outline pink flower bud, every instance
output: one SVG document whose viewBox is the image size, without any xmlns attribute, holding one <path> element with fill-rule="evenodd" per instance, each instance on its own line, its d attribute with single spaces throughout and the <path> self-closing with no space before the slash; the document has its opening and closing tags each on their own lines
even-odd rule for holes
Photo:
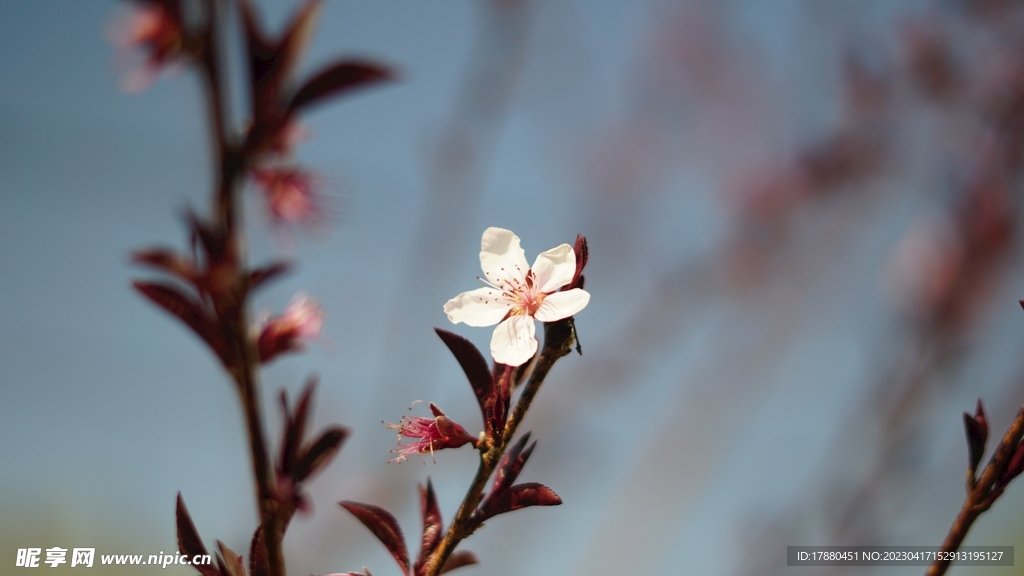
<svg viewBox="0 0 1024 576">
<path fill-rule="evenodd" d="M 311 224 L 323 215 L 322 202 L 317 192 L 317 178 L 313 173 L 294 168 L 276 167 L 274 168 L 257 168 L 252 170 L 253 177 L 266 196 L 271 216 L 275 222 L 290 224 Z"/>
<path fill-rule="evenodd" d="M 137 2 L 131 12 L 116 21 L 112 27 L 110 34 L 111 41 L 117 46 L 127 51 L 137 51 L 142 53 L 143 63 L 124 77 L 123 88 L 129 92 L 136 92 L 147 88 L 164 68 L 182 57 L 185 51 L 185 41 L 181 19 L 180 8 L 176 2 L 162 2 L 154 0 L 147 2 Z"/>
<path fill-rule="evenodd" d="M 317 302 L 304 296 L 298 295 L 281 316 L 271 318 L 264 324 L 258 339 L 258 348 L 261 362 L 266 363 L 283 353 L 302 349 L 304 341 L 310 341 L 316 338 L 322 329 L 325 313 Z"/>
<path fill-rule="evenodd" d="M 399 456 L 388 462 L 400 462 L 404 460 L 411 454 L 432 452 L 447 448 L 457 448 L 469 443 L 476 445 L 478 440 L 467 433 L 462 426 L 452 421 L 434 404 L 430 402 L 429 406 L 435 418 L 412 416 L 403 416 L 400 424 L 389 424 L 386 428 L 398 430 L 398 448 L 391 452 L 398 452 Z M 411 438 L 413 442 L 402 444 L 402 437 Z"/>
</svg>

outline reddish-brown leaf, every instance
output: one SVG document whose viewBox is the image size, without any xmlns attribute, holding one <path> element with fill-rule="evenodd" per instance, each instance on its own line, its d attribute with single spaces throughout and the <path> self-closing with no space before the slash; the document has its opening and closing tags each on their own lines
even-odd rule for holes
<svg viewBox="0 0 1024 576">
<path fill-rule="evenodd" d="M 131 257 L 132 262 L 156 268 L 187 282 L 193 283 L 196 276 L 196 272 L 192 261 L 171 250 L 163 248 L 154 248 L 133 253 Z"/>
<path fill-rule="evenodd" d="M 479 523 L 497 515 L 532 506 L 549 506 L 560 505 L 563 501 L 550 488 L 538 483 L 525 483 L 513 486 L 499 494 L 494 499 L 488 499 L 487 505 L 480 510 Z"/>
<path fill-rule="evenodd" d="M 262 525 L 260 525 L 255 532 L 250 547 L 250 553 L 249 562 L 250 576 L 269 576 L 269 565 L 267 559 L 265 544 L 262 537 Z"/>
<path fill-rule="evenodd" d="M 987 424 L 980 421 L 966 412 L 964 412 L 963 417 L 969 452 L 969 468 L 972 472 L 976 470 L 982 459 L 985 450 L 985 446 L 987 438 Z"/>
<path fill-rule="evenodd" d="M 338 62 L 327 67 L 316 74 L 304 83 L 297 91 L 293 97 L 289 106 L 289 113 L 293 113 L 333 96 L 358 88 L 367 87 L 393 78 L 393 73 L 389 68 L 367 61 L 360 61 L 348 60 Z"/>
<path fill-rule="evenodd" d="M 477 399 L 486 426 L 488 421 L 487 408 L 489 400 L 494 388 L 491 372 L 485 359 L 478 349 L 468 340 L 454 333 L 435 327 L 435 331 L 456 358 L 467 377 Z"/>
<path fill-rule="evenodd" d="M 290 262 L 278 262 L 262 267 L 251 270 L 249 276 L 249 287 L 253 290 L 260 288 L 263 284 L 288 272 L 293 268 Z"/>
<path fill-rule="evenodd" d="M 332 426 L 325 431 L 303 451 L 296 463 L 292 473 L 296 481 L 301 481 L 314 475 L 330 462 L 340 449 L 341 445 L 349 434 L 349 430 L 340 426 Z"/>
<path fill-rule="evenodd" d="M 572 281 L 568 284 L 567 289 L 583 287 L 581 276 L 583 270 L 589 258 L 589 253 L 586 239 L 582 234 L 578 234 L 573 248 L 576 261 L 576 267 Z"/>
<path fill-rule="evenodd" d="M 440 510 L 432 484 L 429 477 L 426 486 L 419 487 L 423 528 L 420 550 L 414 568 L 414 573 L 419 575 L 426 562 L 433 553 L 443 537 L 443 524 Z"/>
<path fill-rule="evenodd" d="M 218 540 L 217 542 L 220 553 L 219 560 L 223 559 L 223 565 L 222 572 L 227 576 L 246 576 L 242 558 L 228 547 L 222 542 Z"/>
<path fill-rule="evenodd" d="M 339 504 L 359 519 L 384 545 L 396 560 L 404 574 L 408 574 L 410 566 L 408 553 L 402 532 L 396 519 L 387 511 L 377 506 L 342 500 Z"/>
<path fill-rule="evenodd" d="M 443 574 L 461 567 L 469 565 L 478 564 L 479 561 L 475 554 L 469 551 L 457 551 L 451 554 L 438 574 Z"/>
<path fill-rule="evenodd" d="M 291 474 L 299 455 L 301 444 L 304 438 L 318 377 L 312 374 L 307 380 L 306 385 L 301 393 L 293 412 L 289 409 L 286 392 L 282 390 L 281 397 L 282 408 L 285 416 L 284 435 L 282 440 L 279 464 L 282 473 Z"/>
<path fill-rule="evenodd" d="M 526 447 L 532 433 L 528 432 L 506 452 L 495 472 L 492 482 L 492 487 L 489 499 L 505 491 L 514 483 L 536 446 L 536 441 Z"/>
<path fill-rule="evenodd" d="M 181 495 L 179 491 L 176 504 L 176 520 L 178 545 L 180 553 L 191 558 L 197 555 L 207 555 L 208 553 L 200 538 Z M 221 576 L 220 571 L 211 565 L 195 564 L 195 568 L 204 576 Z"/>
<path fill-rule="evenodd" d="M 223 343 L 216 323 L 207 312 L 204 305 L 183 293 L 175 286 L 164 283 L 136 281 L 132 284 L 137 290 L 149 299 L 182 321 L 198 335 L 221 359 L 225 359 L 225 347 Z"/>
</svg>

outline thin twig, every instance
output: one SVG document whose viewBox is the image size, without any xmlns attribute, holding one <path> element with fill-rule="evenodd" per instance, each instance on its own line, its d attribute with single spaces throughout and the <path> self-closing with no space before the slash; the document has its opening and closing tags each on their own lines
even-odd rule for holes
<svg viewBox="0 0 1024 576">
<path fill-rule="evenodd" d="M 208 0 L 205 4 L 205 22 L 202 32 L 202 69 L 206 87 L 211 126 L 217 160 L 218 180 L 213 200 L 216 232 L 224 244 L 218 262 L 213 263 L 217 281 L 224 281 L 221 296 L 215 303 L 225 339 L 230 351 L 225 367 L 235 380 L 243 408 L 252 461 L 256 496 L 270 576 L 286 576 L 282 547 L 283 524 L 274 490 L 272 467 L 264 434 L 258 375 L 258 355 L 251 340 L 247 301 L 248 295 L 242 240 L 237 222 L 237 194 L 245 169 L 245 158 L 237 148 L 229 123 L 228 99 L 224 91 L 226 83 L 220 65 L 221 34 L 223 30 L 221 4 L 218 0 Z"/>
<path fill-rule="evenodd" d="M 425 572 L 425 576 L 437 576 L 449 557 L 461 541 L 473 533 L 477 526 L 472 517 L 483 497 L 484 487 L 500 461 L 548 373 L 558 359 L 570 353 L 574 341 L 572 332 L 566 320 L 545 324 L 545 338 L 544 347 L 518 400 L 499 438 L 491 445 L 482 451 L 477 472 L 455 517 L 452 521 L 448 530 L 429 561 Z"/>
<path fill-rule="evenodd" d="M 962 507 L 942 544 L 942 552 L 946 553 L 956 551 L 960 546 L 970 528 L 979 515 L 988 509 L 1000 493 L 995 492 L 1004 477 L 1011 458 L 1024 435 L 1024 406 L 1022 406 L 998 445 L 996 450 L 973 489 L 969 491 Z M 935 562 L 927 569 L 926 576 L 942 576 L 946 571 L 950 563 L 950 559 L 944 558 Z"/>
</svg>

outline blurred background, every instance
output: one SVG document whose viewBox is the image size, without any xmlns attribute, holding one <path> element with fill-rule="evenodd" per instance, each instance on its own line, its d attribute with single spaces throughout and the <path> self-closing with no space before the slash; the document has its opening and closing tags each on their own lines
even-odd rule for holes
<svg viewBox="0 0 1024 576">
<path fill-rule="evenodd" d="M 315 424 L 341 423 L 355 430 L 336 460 L 310 484 L 314 513 L 295 519 L 285 544 L 291 574 L 323 574 L 369 567 L 377 576 L 399 574 L 383 547 L 335 502 L 346 498 L 386 506 L 398 516 L 414 548 L 420 525 L 415 483 L 432 478 L 448 521 L 476 469 L 473 450 L 447 451 L 399 465 L 385 463 L 396 438 L 380 421 L 397 422 L 415 400 L 433 401 L 473 433 L 480 428 L 477 406 L 460 369 L 431 329 L 450 328 L 486 349 L 491 330 L 449 325 L 441 307 L 448 298 L 478 286 L 480 233 L 490 225 L 519 234 L 528 257 L 585 233 L 591 246 L 586 285 L 593 301 L 576 319 L 584 354 L 559 361 L 524 425 L 540 442 L 522 478 L 550 485 L 566 503 L 498 517 L 462 545 L 482 559 L 464 573 L 503 575 L 695 574 L 724 575 L 868 573 L 785 567 L 786 545 L 939 545 L 961 505 L 967 455 L 961 414 L 983 398 L 996 439 L 1024 400 L 1020 190 L 1024 158 L 1024 11 L 1012 0 L 880 1 L 490 0 L 328 2 L 304 68 L 308 71 L 344 53 L 381 60 L 399 68 L 400 82 L 359 92 L 306 115 L 300 162 L 323 175 L 335 215 L 328 230 L 274 230 L 255 191 L 246 212 L 252 259 L 294 256 L 299 272 L 258 295 L 255 314 L 281 311 L 299 290 L 321 300 L 328 314 L 324 338 L 307 351 L 272 363 L 263 378 L 272 438 L 278 437 L 277 390 L 296 392 L 309 373 L 321 374 Z M 174 553 L 174 496 L 181 491 L 203 538 L 246 551 L 256 520 L 242 418 L 233 389 L 208 350 L 181 325 L 131 291 L 130 251 L 153 245 L 185 246 L 184 208 L 206 209 L 211 177 L 205 114 L 198 79 L 188 70 L 165 75 L 141 95 L 119 91 L 125 61 L 106 38 L 120 2 L 0 2 L 0 293 L 0 574 L 12 574 L 18 547 L 97 547 L 97 555 Z M 1015 485 L 975 525 L 964 544 L 1024 546 L 1024 487 Z M 290 2 L 257 2 L 274 32 L 284 25 Z M 951 574 L 1016 574 L 1019 568 L 953 568 Z M 153 573 L 156 567 L 105 567 L 103 573 Z M 883 568 L 875 573 L 921 574 L 925 568 Z"/>
</svg>

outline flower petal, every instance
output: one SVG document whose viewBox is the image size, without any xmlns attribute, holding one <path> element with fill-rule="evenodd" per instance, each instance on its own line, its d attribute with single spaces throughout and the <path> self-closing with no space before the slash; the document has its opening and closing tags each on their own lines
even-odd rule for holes
<svg viewBox="0 0 1024 576">
<path fill-rule="evenodd" d="M 537 351 L 538 343 L 535 337 L 535 323 L 532 317 L 520 314 L 512 316 L 499 324 L 495 329 L 492 338 L 490 347 L 492 356 L 497 363 L 513 366 L 519 366 L 530 360 Z"/>
<path fill-rule="evenodd" d="M 576 288 L 563 292 L 557 292 L 547 295 L 534 315 L 535 318 L 544 322 L 550 322 L 560 320 L 574 315 L 583 309 L 588 303 L 590 299 L 589 293 L 582 289 Z"/>
<path fill-rule="evenodd" d="M 568 284 L 574 276 L 576 267 L 575 254 L 572 247 L 566 243 L 542 253 L 536 259 L 532 269 L 536 277 L 539 292 L 550 293 Z"/>
<path fill-rule="evenodd" d="M 444 310 L 451 322 L 456 324 L 461 322 L 474 327 L 491 326 L 500 322 L 512 307 L 512 303 L 498 290 L 488 287 L 483 287 L 478 289 L 461 293 L 447 302 L 444 306 Z"/>
<path fill-rule="evenodd" d="M 481 267 L 487 281 L 499 287 L 506 282 L 519 283 L 523 281 L 528 270 L 528 264 L 518 236 L 506 229 L 491 227 L 483 232 L 480 255 Z"/>
</svg>

